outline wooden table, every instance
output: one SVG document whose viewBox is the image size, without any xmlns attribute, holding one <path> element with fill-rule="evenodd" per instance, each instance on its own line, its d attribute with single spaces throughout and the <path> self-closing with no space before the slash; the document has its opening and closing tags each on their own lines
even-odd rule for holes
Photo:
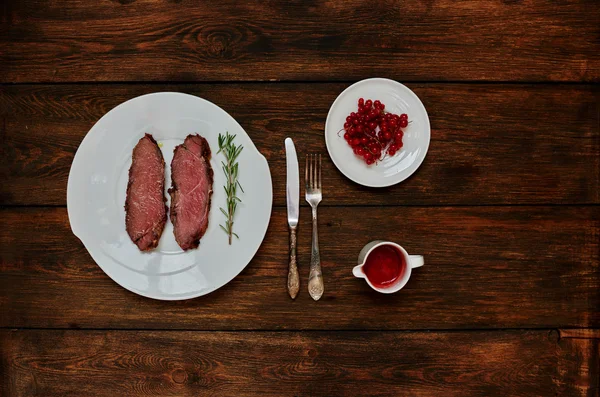
<svg viewBox="0 0 600 397">
<path fill-rule="evenodd" d="M 169 0 L 58 1 L 5 0 L 0 7 L 0 213 L 0 396 L 332 396 L 336 395 L 479 396 L 599 396 L 600 287 L 600 128 L 600 7 L 597 0 L 545 1 L 540 0 L 424 1 L 257 2 Z M 269 230 L 258 254 L 243 273 L 225 287 L 205 297 L 181 302 L 156 302 L 124 290 L 104 274 L 70 230 L 65 204 L 67 177 L 76 149 L 95 121 L 116 105 L 139 94 L 178 90 L 216 102 L 240 122 L 269 162 L 273 178 L 274 208 Z M 320 208 L 320 244 L 327 292 L 319 302 L 312 302 L 306 290 L 310 241 L 309 207 L 302 203 L 298 250 L 303 289 L 295 302 L 286 293 L 288 239 L 286 218 L 284 137 L 294 137 L 299 154 L 326 153 L 323 134 L 325 118 L 332 101 L 349 83 L 375 76 L 400 80 L 417 93 L 429 112 L 432 128 L 431 146 L 425 162 L 412 178 L 391 188 L 369 189 L 350 182 L 324 157 L 324 199 Z M 403 291 L 389 297 L 377 294 L 350 274 L 360 248 L 368 241 L 381 238 L 396 241 L 427 259 Z"/>
</svg>

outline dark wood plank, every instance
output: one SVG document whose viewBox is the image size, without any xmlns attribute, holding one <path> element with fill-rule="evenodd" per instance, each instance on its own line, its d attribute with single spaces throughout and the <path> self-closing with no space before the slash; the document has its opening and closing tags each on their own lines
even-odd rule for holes
<svg viewBox="0 0 600 397">
<path fill-rule="evenodd" d="M 546 0 L 526 1 L 484 1 L 457 3 L 451 0 L 431 2 L 409 1 L 364 2 L 359 0 L 336 2 L 264 2 L 206 1 L 200 6 L 192 0 L 170 1 L 134 1 L 126 0 L 95 2 L 80 0 L 69 1 L 6 0 L 1 10 L 0 45 L 0 82 L 132 81 L 319 80 L 343 80 L 379 76 L 413 80 L 551 81 L 597 81 L 600 77 L 599 9 L 595 0 L 577 0 L 558 3 Z"/>
<path fill-rule="evenodd" d="M 125 290 L 109 279 L 92 260 L 83 246 L 71 233 L 65 208 L 7 208 L 0 211 L 0 327 L 115 328 L 221 330 L 244 329 L 268 330 L 343 329 L 429 329 L 600 327 L 599 207 L 553 207 L 447 208 L 389 207 L 376 209 L 361 207 L 325 207 L 320 210 L 320 244 L 326 291 L 320 302 L 313 302 L 306 291 L 310 253 L 310 219 L 308 207 L 301 210 L 299 249 L 301 291 L 296 301 L 291 301 L 286 292 L 288 237 L 285 208 L 275 209 L 267 235 L 255 258 L 241 274 L 225 287 L 205 297 L 179 302 L 162 302 L 140 297 Z M 426 266 L 415 271 L 405 290 L 391 296 L 375 293 L 361 280 L 353 278 L 351 270 L 363 245 L 374 239 L 388 239 L 403 244 L 409 252 L 425 256 Z"/>
<path fill-rule="evenodd" d="M 4 65 L 0 75 L 1 81 L 20 82 L 47 81 L 171 81 L 351 79 L 379 76 L 416 80 L 595 81 L 600 78 L 600 46 L 598 42 L 600 12 L 594 0 L 581 0 L 558 4 L 547 1 L 517 2 L 484 1 L 460 4 L 450 0 L 433 3 L 410 1 L 363 2 L 358 0 L 333 3 L 207 1 L 200 6 L 190 0 L 171 2 L 152 1 L 72 2 L 28 0 L 8 0 L 3 7 L 0 64 Z"/>
<path fill-rule="evenodd" d="M 477 85 L 410 84 L 423 101 L 431 116 L 432 140 L 427 158 L 415 176 L 397 186 L 384 189 L 368 189 L 355 184 L 343 176 L 325 155 L 324 168 L 324 205 L 362 205 L 546 204 L 575 204 L 600 203 L 600 133 L 598 125 L 600 114 L 599 86 Z M 7 86 L 0 90 L 0 147 L 4 154 L 0 166 L 3 182 L 0 186 L 0 205 L 64 205 L 66 200 L 66 183 L 73 156 L 80 142 L 96 120 L 119 103 L 141 94 L 158 91 L 182 91 L 204 97 L 223 107 L 241 123 L 270 163 L 274 186 L 274 205 L 285 205 L 285 159 L 282 142 L 287 135 L 294 138 L 301 157 L 309 152 L 326 153 L 323 129 L 329 106 L 347 84 L 273 84 L 211 85 L 115 85 Z"/>
<path fill-rule="evenodd" d="M 584 396 L 594 395 L 593 363 L 598 366 L 597 339 L 578 344 L 558 339 L 556 331 L 519 331 L 418 333 L 334 333 L 330 332 L 280 333 L 235 333 L 104 331 L 0 331 L 0 351 L 2 366 L 0 392 L 8 396 L 167 396 L 233 396 L 348 396 L 352 395 L 371 396 L 526 396 L 537 395 Z"/>
</svg>

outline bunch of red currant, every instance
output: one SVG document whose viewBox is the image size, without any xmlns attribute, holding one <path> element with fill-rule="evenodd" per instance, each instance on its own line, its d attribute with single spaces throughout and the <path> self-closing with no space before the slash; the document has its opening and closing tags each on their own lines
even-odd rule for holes
<svg viewBox="0 0 600 397">
<path fill-rule="evenodd" d="M 372 164 L 383 157 L 386 153 L 390 156 L 394 156 L 400 149 L 403 145 L 402 139 L 404 134 L 402 129 L 408 127 L 408 116 L 405 114 L 398 115 L 385 111 L 385 105 L 378 100 L 373 101 L 369 99 L 365 101 L 363 97 L 358 100 L 358 111 L 350 113 L 346 118 L 344 125 L 344 138 L 353 149 L 354 153 L 364 159 L 367 164 Z"/>
</svg>

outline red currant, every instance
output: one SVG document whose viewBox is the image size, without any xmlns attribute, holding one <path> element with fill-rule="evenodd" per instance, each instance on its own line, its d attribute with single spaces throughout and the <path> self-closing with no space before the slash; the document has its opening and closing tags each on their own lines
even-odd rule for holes
<svg viewBox="0 0 600 397">
<path fill-rule="evenodd" d="M 408 115 L 404 113 L 400 114 L 396 114 L 385 111 L 385 105 L 379 100 L 375 100 L 359 98 L 357 102 L 357 111 L 351 113 L 345 118 L 344 129 L 344 138 L 352 148 L 354 153 L 362 158 L 369 165 L 374 163 L 379 160 L 384 152 L 391 156 L 395 155 L 403 146 L 403 133 L 402 128 L 408 127 Z"/>
</svg>

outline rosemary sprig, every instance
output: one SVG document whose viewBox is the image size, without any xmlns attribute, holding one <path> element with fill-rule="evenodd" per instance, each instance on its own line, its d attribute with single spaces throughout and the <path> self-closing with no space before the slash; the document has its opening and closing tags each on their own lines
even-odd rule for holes
<svg viewBox="0 0 600 397">
<path fill-rule="evenodd" d="M 233 219 L 238 203 L 242 201 L 236 196 L 238 186 L 243 193 L 244 191 L 238 180 L 239 164 L 236 160 L 244 148 L 242 145 L 236 146 L 234 142 L 236 135 L 231 135 L 226 131 L 226 135 L 220 134 L 218 138 L 219 150 L 217 154 L 222 152 L 225 157 L 226 162 L 221 161 L 222 168 L 226 177 L 226 183 L 224 189 L 227 197 L 226 204 L 226 209 L 219 208 L 226 218 L 225 226 L 219 225 L 227 234 L 229 238 L 229 245 L 231 245 L 233 236 L 239 237 L 233 230 Z"/>
</svg>

